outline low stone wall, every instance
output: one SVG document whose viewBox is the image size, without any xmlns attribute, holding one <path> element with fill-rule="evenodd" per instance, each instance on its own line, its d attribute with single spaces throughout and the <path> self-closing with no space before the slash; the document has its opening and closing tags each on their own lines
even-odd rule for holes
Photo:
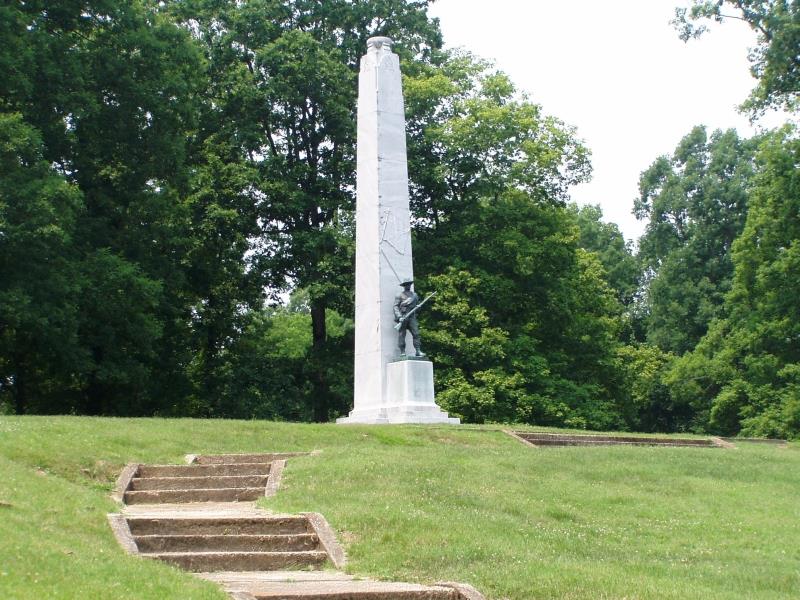
<svg viewBox="0 0 800 600">
<path fill-rule="evenodd" d="M 663 437 L 652 437 L 616 435 L 588 434 L 571 434 L 536 432 L 512 431 L 506 431 L 506 433 L 529 445 L 536 446 L 583 446 L 610 445 L 645 445 L 649 446 L 688 447 L 714 448 L 731 447 L 731 445 L 718 438 L 685 438 Z"/>
</svg>

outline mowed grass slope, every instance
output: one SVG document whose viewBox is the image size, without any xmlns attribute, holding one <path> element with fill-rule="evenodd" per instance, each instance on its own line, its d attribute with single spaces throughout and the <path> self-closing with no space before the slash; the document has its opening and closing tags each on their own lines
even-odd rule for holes
<svg viewBox="0 0 800 600">
<path fill-rule="evenodd" d="M 61 598 L 224 599 L 216 588 L 168 566 L 126 555 L 116 544 L 104 517 L 118 508 L 108 497 L 118 472 L 126 462 L 181 463 L 185 453 L 252 452 L 320 450 L 317 455 L 290 459 L 277 497 L 259 501 L 267 509 L 283 512 L 314 511 L 324 513 L 349 552 L 349 572 L 381 578 L 426 582 L 461 580 L 477 586 L 489 599 L 588 598 L 798 598 L 800 591 L 800 448 L 740 444 L 737 450 L 635 447 L 529 448 L 494 429 L 467 427 L 297 425 L 261 422 L 59 417 L 0 417 L 0 598 Z"/>
</svg>

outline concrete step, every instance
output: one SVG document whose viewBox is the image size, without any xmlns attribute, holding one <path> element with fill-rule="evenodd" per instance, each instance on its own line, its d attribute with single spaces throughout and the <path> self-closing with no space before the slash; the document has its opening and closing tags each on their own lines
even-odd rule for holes
<svg viewBox="0 0 800 600">
<path fill-rule="evenodd" d="M 214 517 L 210 518 L 194 517 L 185 518 L 153 517 L 127 517 L 127 524 L 133 536 L 158 535 L 280 535 L 313 533 L 307 518 L 303 516 L 282 516 L 278 517 Z"/>
<path fill-rule="evenodd" d="M 204 552 L 215 551 L 238 552 L 299 552 L 319 549 L 319 540 L 315 534 L 288 534 L 286 535 L 157 535 L 133 536 L 140 553 L 180 552 Z"/>
<path fill-rule="evenodd" d="M 255 488 L 223 488 L 176 490 L 155 490 L 127 491 L 124 495 L 125 504 L 188 503 L 199 502 L 229 502 L 252 501 L 264 496 L 265 491 L 263 487 Z"/>
<path fill-rule="evenodd" d="M 264 488 L 267 482 L 268 475 L 238 475 L 234 476 L 175 477 L 159 477 L 133 478 L 128 491 L 155 490 L 194 489 L 229 488 L 253 488 L 257 487 Z"/>
<path fill-rule="evenodd" d="M 321 570 L 313 571 L 286 571 L 228 572 L 222 571 L 197 573 L 197 577 L 214 582 L 228 589 L 242 589 L 249 587 L 267 586 L 278 583 L 312 582 L 323 583 L 341 581 L 355 581 L 356 577 L 337 571 Z"/>
<path fill-rule="evenodd" d="M 361 581 L 333 581 L 331 582 L 299 582 L 254 586 L 244 590 L 257 600 L 419 600 L 459 600 L 460 595 L 455 589 L 437 586 L 425 586 L 405 583 Z"/>
<path fill-rule="evenodd" d="M 323 570 L 313 571 L 223 572 L 198 573 L 199 577 L 219 584 L 229 593 L 239 600 L 271 599 L 304 600 L 322 599 L 329 600 L 384 600 L 407 599 L 450 600 L 486 600 L 479 592 L 467 584 L 450 582 L 443 582 L 428 586 L 417 584 L 390 582 L 379 582 L 356 579 L 343 573 Z"/>
<path fill-rule="evenodd" d="M 328 558 L 327 553 L 323 551 L 304 551 L 302 552 L 174 552 L 142 553 L 141 556 L 151 557 L 174 565 L 189 571 L 197 572 L 214 571 L 260 571 L 315 568 L 320 568 Z"/>
<path fill-rule="evenodd" d="M 266 463 L 272 462 L 276 460 L 284 460 L 291 457 L 307 455 L 309 453 L 303 452 L 289 452 L 285 453 L 249 454 L 231 454 L 209 455 L 194 455 L 192 464 L 199 465 L 222 464 Z"/>
<path fill-rule="evenodd" d="M 137 478 L 158 477 L 188 477 L 223 476 L 267 475 L 270 471 L 271 463 L 237 463 L 233 464 L 184 465 L 141 465 L 136 474 Z"/>
</svg>

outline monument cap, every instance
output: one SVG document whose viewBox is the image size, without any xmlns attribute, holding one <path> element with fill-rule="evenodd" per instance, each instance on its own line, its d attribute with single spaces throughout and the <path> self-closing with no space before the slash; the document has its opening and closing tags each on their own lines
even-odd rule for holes
<svg viewBox="0 0 800 600">
<path fill-rule="evenodd" d="M 372 37 L 367 40 L 367 50 L 374 48 L 378 50 L 385 46 L 387 51 L 391 51 L 391 47 L 394 41 L 391 38 L 383 36 L 375 36 L 377 37 Z"/>
<path fill-rule="evenodd" d="M 400 283 L 401 286 L 409 285 L 413 284 L 413 279 L 411 278 L 404 278 Z"/>
</svg>

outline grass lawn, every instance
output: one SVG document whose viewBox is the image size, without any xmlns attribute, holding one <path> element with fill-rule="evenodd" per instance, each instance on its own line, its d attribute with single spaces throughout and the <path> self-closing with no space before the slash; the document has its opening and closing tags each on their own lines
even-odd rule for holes
<svg viewBox="0 0 800 600">
<path fill-rule="evenodd" d="M 104 516 L 117 508 L 108 495 L 122 466 L 127 462 L 180 463 L 185 453 L 320 450 L 319 455 L 290 459 L 277 497 L 259 501 L 264 508 L 284 512 L 323 512 L 347 548 L 351 573 L 381 578 L 426 582 L 461 580 L 478 587 L 489 599 L 586 598 L 797 598 L 800 594 L 800 444 L 785 448 L 743 443 L 735 450 L 687 448 L 617 447 L 529 448 L 496 430 L 475 427 L 298 425 L 267 422 L 0 416 L 0 599 L 33 598 L 222 599 L 226 596 L 214 587 L 166 565 L 125 555 L 114 539 Z"/>
</svg>

